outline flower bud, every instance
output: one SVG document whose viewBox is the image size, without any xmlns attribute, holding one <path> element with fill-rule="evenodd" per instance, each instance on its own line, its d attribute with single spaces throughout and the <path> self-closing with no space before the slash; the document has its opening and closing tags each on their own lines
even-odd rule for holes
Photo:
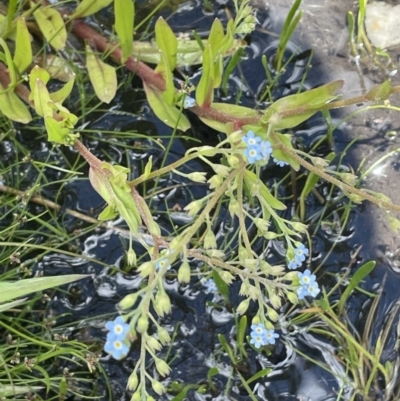
<svg viewBox="0 0 400 401">
<path fill-rule="evenodd" d="M 143 333 L 147 331 L 149 323 L 149 320 L 147 316 L 143 314 L 140 317 L 138 320 L 137 325 L 137 331 L 142 334 Z"/>
<path fill-rule="evenodd" d="M 267 308 L 267 314 L 269 318 L 273 321 L 278 321 L 279 317 L 278 313 L 272 308 L 268 307 Z"/>
<path fill-rule="evenodd" d="M 210 258 L 225 259 L 225 253 L 219 250 L 215 249 L 211 249 L 206 251 L 207 256 L 212 257 Z"/>
<path fill-rule="evenodd" d="M 223 270 L 219 272 L 220 278 L 228 285 L 232 283 L 235 277 L 229 272 L 225 270 Z"/>
<path fill-rule="evenodd" d="M 135 266 L 137 262 L 136 254 L 132 248 L 131 246 L 127 252 L 127 257 L 128 265 L 131 266 Z"/>
<path fill-rule="evenodd" d="M 240 213 L 240 208 L 239 203 L 235 198 L 231 197 L 230 199 L 228 208 L 232 218 Z"/>
<path fill-rule="evenodd" d="M 213 164 L 212 167 L 216 174 L 224 178 L 225 178 L 229 175 L 231 168 L 227 166 L 220 164 Z"/>
<path fill-rule="evenodd" d="M 239 315 L 243 315 L 247 310 L 249 306 L 250 302 L 250 298 L 247 298 L 240 303 L 236 309 L 236 311 Z"/>
<path fill-rule="evenodd" d="M 178 273 L 178 281 L 181 283 L 186 283 L 190 282 L 191 276 L 191 269 L 189 263 L 186 261 L 185 260 L 179 268 Z"/>
<path fill-rule="evenodd" d="M 242 130 L 238 130 L 228 134 L 227 140 L 228 138 L 229 143 L 234 144 L 235 144 L 240 141 L 243 135 L 243 134 Z"/>
<path fill-rule="evenodd" d="M 298 222 L 291 222 L 290 224 L 294 230 L 295 230 L 300 233 L 307 233 L 307 226 L 305 224 Z"/>
<path fill-rule="evenodd" d="M 261 218 L 254 218 L 253 220 L 256 226 L 263 234 L 268 232 L 268 231 L 270 224 L 268 221 Z"/>
<path fill-rule="evenodd" d="M 217 175 L 212 176 L 208 181 L 211 190 L 212 189 L 217 188 L 222 185 L 223 181 L 223 177 L 222 176 L 217 174 Z"/>
<path fill-rule="evenodd" d="M 278 309 L 281 307 L 281 299 L 275 292 L 271 291 L 269 293 L 269 301 L 271 304 L 273 308 Z"/>
<path fill-rule="evenodd" d="M 199 183 L 205 183 L 206 181 L 206 173 L 204 172 L 195 172 L 187 174 L 187 178 L 188 178 L 193 181 Z"/>
<path fill-rule="evenodd" d="M 258 260 L 254 259 L 247 258 L 243 260 L 242 259 L 241 263 L 244 267 L 252 270 L 257 268 L 258 266 Z"/>
<path fill-rule="evenodd" d="M 272 232 L 264 232 L 263 235 L 266 239 L 271 240 L 273 240 L 282 236 L 284 234 L 279 234 Z"/>
<path fill-rule="evenodd" d="M 184 208 L 188 215 L 193 217 L 197 215 L 202 208 L 203 206 L 203 200 L 195 200 L 197 201 L 193 201 L 186 206 Z"/>
<path fill-rule="evenodd" d="M 136 390 L 136 389 L 138 385 L 138 378 L 135 372 L 133 372 L 129 377 L 128 379 L 127 388 L 132 391 Z"/>
<path fill-rule="evenodd" d="M 155 297 L 154 301 L 153 302 L 153 306 L 156 312 L 159 316 L 164 316 L 165 313 L 170 313 L 171 311 L 171 304 L 170 300 L 168 296 L 165 292 L 164 290 L 159 290 Z"/>
<path fill-rule="evenodd" d="M 138 391 L 137 391 L 132 395 L 131 400 L 132 401 L 141 401 L 141 393 L 139 389 Z"/>
<path fill-rule="evenodd" d="M 298 299 L 297 294 L 296 294 L 292 292 L 287 292 L 286 295 L 287 299 L 293 304 L 297 304 L 298 303 Z"/>
<path fill-rule="evenodd" d="M 162 347 L 162 345 L 153 337 L 149 335 L 145 335 L 145 340 L 146 344 L 153 353 L 156 351 L 159 351 Z"/>
<path fill-rule="evenodd" d="M 322 158 L 318 157 L 311 157 L 311 161 L 314 166 L 319 167 L 326 167 L 328 166 L 330 162 Z"/>
<path fill-rule="evenodd" d="M 157 357 L 154 357 L 156 368 L 159 374 L 164 377 L 164 376 L 168 375 L 171 369 L 170 368 L 166 362 L 161 359 Z"/>
<path fill-rule="evenodd" d="M 291 271 L 287 273 L 286 273 L 284 277 L 284 280 L 292 281 L 298 279 L 299 275 L 298 277 L 298 271 Z"/>
<path fill-rule="evenodd" d="M 158 381 L 156 380 L 152 380 L 151 384 L 153 389 L 158 395 L 162 395 L 165 391 L 165 387 Z"/>
<path fill-rule="evenodd" d="M 160 326 L 158 328 L 157 334 L 160 341 L 163 345 L 170 343 L 171 339 L 171 338 L 167 330 L 164 328 Z"/>
<path fill-rule="evenodd" d="M 252 320 L 252 324 L 256 325 L 262 322 L 261 321 L 261 320 L 259 316 L 257 315 L 255 316 L 254 316 Z"/>
<path fill-rule="evenodd" d="M 119 302 L 118 307 L 120 309 L 125 310 L 131 308 L 136 302 L 138 298 L 138 295 L 135 293 L 131 293 L 133 294 L 129 294 L 126 296 Z"/>
<path fill-rule="evenodd" d="M 145 277 L 149 276 L 149 275 L 155 271 L 155 268 L 154 263 L 150 262 L 146 262 L 139 266 L 139 268 L 137 269 L 139 272 L 140 276 Z"/>
<path fill-rule="evenodd" d="M 239 158 L 233 155 L 229 155 L 227 158 L 227 161 L 229 165 L 233 168 L 237 168 L 238 167 L 240 163 Z"/>
<path fill-rule="evenodd" d="M 209 227 L 206 231 L 206 233 L 204 239 L 204 249 L 216 249 L 217 247 L 216 238 L 213 232 Z"/>
<path fill-rule="evenodd" d="M 358 178 L 356 175 L 349 173 L 341 173 L 340 176 L 343 181 L 349 185 L 354 186 L 356 185 L 356 182 Z"/>
</svg>

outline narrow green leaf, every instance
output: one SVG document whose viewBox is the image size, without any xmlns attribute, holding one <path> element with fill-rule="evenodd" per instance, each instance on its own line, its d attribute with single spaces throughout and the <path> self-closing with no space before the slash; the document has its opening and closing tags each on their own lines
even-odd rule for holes
<svg viewBox="0 0 400 401">
<path fill-rule="evenodd" d="M 175 35 L 172 30 L 164 19 L 161 16 L 157 21 L 155 26 L 156 42 L 158 46 L 159 50 L 163 52 L 166 57 L 168 61 L 168 65 L 171 71 L 175 69 L 177 57 L 178 41 Z"/>
<path fill-rule="evenodd" d="M 218 290 L 224 297 L 228 302 L 229 300 L 229 288 L 227 284 L 222 280 L 220 276 L 216 270 L 212 270 L 212 275 Z"/>
<path fill-rule="evenodd" d="M 118 211 L 115 210 L 111 205 L 107 205 L 106 207 L 100 214 L 97 218 L 97 219 L 101 221 L 105 221 L 113 219 L 117 217 L 118 215 Z"/>
<path fill-rule="evenodd" d="M 37 114 L 43 117 L 53 117 L 53 110 L 50 105 L 51 101 L 49 93 L 45 84 L 41 79 L 37 79 L 35 84 L 33 93 L 34 107 Z"/>
<path fill-rule="evenodd" d="M 50 97 L 53 102 L 56 103 L 63 103 L 65 99 L 69 96 L 73 88 L 75 79 L 75 75 L 72 76 L 72 77 L 62 88 L 55 92 L 50 93 Z"/>
<path fill-rule="evenodd" d="M 45 38 L 55 50 L 62 50 L 65 46 L 67 38 L 67 31 L 62 17 L 60 13 L 54 9 L 50 7 L 40 7 L 33 13 L 36 21 L 42 33 Z"/>
<path fill-rule="evenodd" d="M 244 315 L 240 318 L 239 324 L 237 338 L 238 346 L 242 354 L 245 358 L 248 358 L 248 355 L 244 345 L 245 339 L 245 333 L 247 329 L 247 317 L 248 316 Z"/>
<path fill-rule="evenodd" d="M 213 22 L 207 43 L 210 47 L 214 58 L 220 50 L 221 46 L 221 43 L 224 39 L 224 31 L 223 26 L 221 22 L 217 17 Z"/>
<path fill-rule="evenodd" d="M 368 276 L 376 266 L 376 261 L 369 261 L 358 268 L 357 270 L 351 279 L 345 290 L 341 296 L 338 305 L 338 316 L 342 313 L 346 301 L 350 294 L 366 276 Z"/>
<path fill-rule="evenodd" d="M 266 368 L 259 371 L 245 382 L 248 384 L 249 384 L 269 374 L 272 370 L 271 368 Z"/>
<path fill-rule="evenodd" d="M 174 105 L 175 101 L 175 88 L 173 79 L 173 75 L 168 65 L 168 61 L 162 50 L 160 50 L 160 62 L 157 67 L 156 71 L 161 73 L 164 79 L 166 88 L 163 92 L 163 97 L 165 101 L 168 105 Z"/>
<path fill-rule="evenodd" d="M 78 6 L 75 11 L 71 18 L 80 18 L 85 17 L 91 15 L 108 6 L 114 0 L 83 0 Z"/>
<path fill-rule="evenodd" d="M 177 128 L 183 131 L 190 129 L 190 124 L 187 118 L 174 106 L 169 105 L 164 101 L 162 92 L 155 88 L 150 85 L 143 83 L 144 88 L 148 102 L 153 111 L 158 118 L 167 125 L 173 128 L 177 125 Z"/>
<path fill-rule="evenodd" d="M 87 44 L 86 49 L 86 66 L 88 71 L 89 77 L 94 89 L 97 96 L 102 102 L 106 103 L 110 103 L 115 96 L 117 87 L 117 81 L 116 72 L 115 68 L 103 62 L 91 49 Z"/>
<path fill-rule="evenodd" d="M 32 51 L 30 39 L 30 35 L 25 22 L 25 18 L 19 18 L 17 21 L 16 35 L 16 39 L 15 46 L 16 44 L 15 52 L 13 60 L 15 65 L 21 75 L 26 69 L 27 69 L 32 62 Z"/>
<path fill-rule="evenodd" d="M 33 391 L 39 391 L 43 389 L 44 389 L 44 387 L 38 386 L 17 386 L 13 384 L 14 385 L 4 385 L 0 386 L 0 397 L 8 397 L 20 394 L 27 394 L 32 392 Z"/>
<path fill-rule="evenodd" d="M 132 53 L 133 38 L 134 26 L 134 2 L 131 0 L 114 0 L 115 28 L 117 34 L 120 41 L 123 55 L 122 60 L 123 64 Z"/>
<path fill-rule="evenodd" d="M 5 303 L 0 305 L 0 312 L 4 312 L 5 311 L 13 308 L 21 304 L 27 300 L 27 298 L 23 298 L 11 302 Z"/>
<path fill-rule="evenodd" d="M 388 99 L 389 96 L 391 91 L 391 84 L 390 80 L 387 80 L 382 83 L 376 86 L 364 95 L 367 99 L 371 101 L 384 100 Z"/>
<path fill-rule="evenodd" d="M 24 279 L 19 281 L 13 282 L 0 282 L 0 302 L 6 302 L 19 297 L 24 296 L 31 293 L 55 287 L 76 281 L 85 278 L 89 277 L 91 275 L 86 275 L 72 274 L 74 275 L 69 275 L 53 277 L 40 277 L 28 279 Z"/>
<path fill-rule="evenodd" d="M 222 334 L 218 334 L 218 338 L 223 348 L 228 355 L 232 362 L 233 361 L 235 360 L 233 352 L 224 335 Z"/>
<path fill-rule="evenodd" d="M 10 119 L 14 121 L 26 124 L 32 120 L 32 118 L 28 108 L 11 89 L 7 91 L 0 85 L 0 112 Z"/>
<path fill-rule="evenodd" d="M 10 83 L 8 86 L 7 90 L 12 90 L 12 88 L 16 85 L 17 79 L 17 75 L 15 69 L 14 63 L 10 52 L 8 47 L 5 41 L 1 38 L 0 39 L 0 45 L 3 47 L 5 55 L 5 62 L 7 66 L 9 75 L 10 75 Z"/>
<path fill-rule="evenodd" d="M 214 84 L 212 78 L 212 71 L 214 67 L 212 50 L 210 45 L 207 45 L 203 53 L 203 68 L 201 77 L 198 85 L 196 89 L 196 101 L 199 106 L 208 106 L 212 104 L 213 98 L 213 90 Z"/>
<path fill-rule="evenodd" d="M 186 398 L 187 400 L 187 394 L 189 390 L 194 389 L 196 389 L 200 386 L 196 384 L 189 384 L 191 385 L 186 385 L 180 393 L 174 397 L 171 401 L 184 401 Z"/>
</svg>

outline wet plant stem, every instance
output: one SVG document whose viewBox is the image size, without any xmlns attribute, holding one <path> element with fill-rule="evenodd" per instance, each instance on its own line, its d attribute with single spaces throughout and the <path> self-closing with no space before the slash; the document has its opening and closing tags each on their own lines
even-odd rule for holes
<svg viewBox="0 0 400 401">
<path fill-rule="evenodd" d="M 367 193 L 364 191 L 353 187 L 339 180 L 324 172 L 322 169 L 315 166 L 305 160 L 296 153 L 296 151 L 289 148 L 279 141 L 279 139 L 275 133 L 271 131 L 271 137 L 273 137 L 276 143 L 274 146 L 278 149 L 280 149 L 287 153 L 301 165 L 311 172 L 312 172 L 346 192 L 357 195 L 362 198 L 376 204 L 380 207 L 395 211 L 400 212 L 400 206 L 392 203 L 387 202 Z"/>
</svg>

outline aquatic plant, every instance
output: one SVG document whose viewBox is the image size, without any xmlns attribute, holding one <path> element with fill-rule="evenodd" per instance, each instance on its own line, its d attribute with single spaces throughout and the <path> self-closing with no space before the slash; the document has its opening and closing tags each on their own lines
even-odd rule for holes
<svg viewBox="0 0 400 401">
<path fill-rule="evenodd" d="M 171 301 L 164 284 L 165 275 L 176 267 L 178 281 L 188 283 L 191 277 L 190 260 L 202 261 L 214 277 L 203 283 L 209 293 L 219 291 L 228 299 L 226 287 L 236 281 L 240 283 L 240 294 L 245 298 L 236 308 L 237 315 L 245 315 L 252 303 L 256 311 L 253 315 L 249 342 L 260 352 L 268 353 L 268 347 L 274 345 L 279 335 L 275 332 L 279 308 L 285 303 L 297 304 L 308 297 L 315 298 L 321 293 L 314 274 L 307 268 L 303 273 L 296 271 L 312 253 L 306 225 L 296 216 L 283 218 L 281 212 L 287 208 L 271 187 L 260 178 L 263 169 L 271 163 L 298 171 L 302 168 L 309 173 L 336 186 L 355 203 L 369 200 L 385 210 L 400 211 L 386 196 L 357 188 L 355 175 L 327 169 L 331 160 L 314 156 L 296 149 L 287 130 L 300 124 L 318 112 L 370 101 L 382 101 L 400 90 L 387 81 L 361 96 L 339 101 L 337 92 L 344 85 L 341 80 L 277 100 L 264 110 L 260 111 L 236 105 L 214 102 L 214 90 L 222 86 L 224 70 L 223 59 L 240 47 L 241 34 L 252 32 L 257 22 L 248 0 L 235 1 L 236 15 L 224 27 L 219 19 L 215 20 L 206 41 L 195 41 L 201 54 L 202 74 L 195 88 L 188 77 L 177 89 L 173 73 L 178 62 L 178 40 L 166 21 L 160 17 L 155 24 L 157 59 L 155 70 L 141 60 L 141 51 L 134 55 L 134 3 L 129 0 L 113 0 L 116 37 L 108 39 L 89 26 L 84 19 L 107 7 L 112 1 L 83 0 L 72 14 L 68 10 L 33 2 L 23 8 L 9 7 L 0 42 L 4 53 L 0 67 L 0 107 L 6 118 L 24 125 L 32 121 L 31 109 L 43 120 L 50 143 L 74 148 L 89 164 L 89 181 L 107 205 L 97 218 L 102 222 L 122 217 L 129 229 L 130 239 L 127 251 L 127 263 L 146 281 L 137 291 L 124 297 L 117 306 L 121 314 L 115 321 L 105 323 L 109 332 L 103 349 L 117 360 L 128 354 L 130 344 L 135 341 L 141 350 L 128 382 L 128 388 L 133 392 L 132 400 L 152 400 L 154 393 L 161 394 L 167 391 L 159 378 L 169 375 L 170 367 L 158 352 L 171 341 L 171 334 L 159 323 L 159 318 L 171 312 Z M 101 160 L 85 146 L 78 127 L 79 118 L 62 105 L 74 89 L 74 76 L 57 91 L 50 91 L 51 72 L 34 63 L 29 29 L 34 29 L 26 23 L 24 15 L 35 18 L 34 28 L 40 31 L 46 41 L 55 51 L 66 48 L 69 29 L 85 42 L 86 69 L 93 89 L 100 101 L 108 103 L 115 97 L 118 84 L 116 67 L 104 61 L 110 58 L 141 78 L 148 103 L 158 118 L 175 132 L 188 130 L 191 124 L 185 113 L 194 113 L 205 124 L 222 134 L 224 138 L 215 146 L 192 146 L 182 158 L 157 170 L 153 170 L 151 157 L 139 177 L 129 181 L 130 168 Z M 186 205 L 185 210 L 192 219 L 191 224 L 177 230 L 173 237 L 165 237 L 148 204 L 139 190 L 139 185 L 162 176 L 170 172 L 182 175 L 194 183 L 208 183 L 208 194 Z M 233 222 L 239 227 L 236 250 L 230 254 L 221 246 L 213 230 L 213 212 L 222 202 L 226 203 Z M 281 240 L 286 252 L 286 265 L 272 265 L 252 249 L 255 239 Z M 287 26 L 276 60 L 278 71 L 282 66 L 283 51 L 300 17 L 296 16 Z M 184 173 L 178 169 L 196 158 L 210 167 L 211 175 L 198 172 Z M 248 328 L 246 319 L 240 321 L 238 332 L 240 353 L 245 355 L 244 334 Z M 231 360 L 235 361 L 234 352 L 221 336 L 220 341 Z M 134 240 L 143 246 L 146 255 L 137 255 L 132 244 Z M 152 376 L 146 367 L 151 359 L 159 376 Z M 262 214 L 253 216 L 250 204 L 259 205 Z M 393 228 L 400 228 L 400 221 L 387 215 Z M 15 40 L 15 52 L 11 51 L 5 39 Z M 249 224 L 258 230 L 253 236 L 249 235 Z M 300 2 L 296 0 L 292 18 Z"/>
</svg>

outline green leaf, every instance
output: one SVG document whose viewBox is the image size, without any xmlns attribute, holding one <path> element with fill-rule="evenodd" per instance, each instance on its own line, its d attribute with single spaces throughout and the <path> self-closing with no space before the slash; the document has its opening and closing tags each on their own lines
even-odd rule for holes
<svg viewBox="0 0 400 401">
<path fill-rule="evenodd" d="M 31 115 L 27 107 L 12 90 L 5 91 L 0 83 L 0 109 L 1 113 L 11 120 L 25 124 L 29 123 L 32 119 Z"/>
<path fill-rule="evenodd" d="M 50 97 L 53 102 L 62 104 L 64 101 L 70 94 L 73 88 L 75 80 L 75 75 L 72 76 L 72 77 L 62 88 L 55 92 L 50 93 Z"/>
<path fill-rule="evenodd" d="M 207 43 L 210 47 L 214 58 L 220 51 L 221 45 L 221 43 L 224 39 L 224 31 L 223 26 L 221 22 L 217 17 L 213 22 Z"/>
<path fill-rule="evenodd" d="M 190 124 L 186 116 L 181 113 L 175 106 L 168 105 L 163 98 L 163 93 L 156 88 L 143 82 L 145 93 L 150 106 L 157 117 L 163 122 L 174 129 L 177 124 L 177 128 L 183 131 L 190 129 Z"/>
<path fill-rule="evenodd" d="M 104 221 L 111 220 L 117 217 L 118 215 L 118 211 L 115 210 L 111 205 L 107 205 L 105 209 L 101 212 L 97 219 L 101 221 Z"/>
<path fill-rule="evenodd" d="M 216 270 L 212 270 L 212 275 L 218 290 L 224 298 L 228 301 L 229 301 L 229 288 L 227 284 L 222 280 L 220 276 Z"/>
<path fill-rule="evenodd" d="M 37 79 L 35 84 L 33 93 L 34 107 L 37 114 L 43 117 L 53 117 L 53 109 L 50 105 L 51 101 L 49 93 L 45 84 L 41 79 Z"/>
<path fill-rule="evenodd" d="M 4 385 L 0 386 L 0 397 L 10 397 L 20 394 L 27 394 L 32 392 L 33 391 L 39 391 L 44 389 L 44 387 L 38 386 L 17 386 L 13 384 L 14 385 Z"/>
<path fill-rule="evenodd" d="M 147 178 L 150 174 L 152 170 L 152 157 L 151 155 L 144 169 L 143 176 L 142 174 L 143 180 L 147 179 Z"/>
<path fill-rule="evenodd" d="M 80 18 L 88 16 L 94 14 L 100 10 L 108 6 L 114 0 L 83 0 L 78 6 L 75 11 L 71 18 Z"/>
<path fill-rule="evenodd" d="M 67 38 L 67 33 L 65 25 L 62 17 L 60 13 L 54 9 L 50 7 L 38 7 L 34 13 L 34 17 L 42 33 L 45 38 L 55 50 L 62 50 L 65 46 Z"/>
<path fill-rule="evenodd" d="M 16 36 L 16 40 L 15 44 L 16 46 L 13 60 L 15 65 L 21 75 L 29 66 L 32 62 L 32 51 L 30 39 L 30 35 L 25 22 L 25 18 L 19 18 L 17 21 Z"/>
<path fill-rule="evenodd" d="M 11 302 L 5 303 L 0 305 L 0 312 L 4 312 L 5 311 L 13 308 L 21 304 L 27 300 L 29 298 L 23 298 Z"/>
<path fill-rule="evenodd" d="M 29 75 L 29 84 L 31 92 L 29 99 L 31 102 L 34 98 L 34 95 L 36 83 L 39 80 L 43 82 L 45 84 L 47 84 L 50 78 L 50 74 L 45 70 L 39 66 L 35 66 L 31 71 Z"/>
<path fill-rule="evenodd" d="M 203 55 L 203 69 L 201 77 L 196 89 L 196 101 L 199 106 L 208 106 L 212 104 L 213 98 L 213 88 L 212 71 L 214 67 L 213 60 L 213 55 L 212 50 L 210 45 L 207 45 L 204 50 Z"/>
<path fill-rule="evenodd" d="M 338 316 L 342 313 L 346 301 L 350 294 L 366 276 L 368 276 L 376 266 L 376 261 L 369 261 L 358 268 L 357 270 L 351 279 L 345 290 L 341 296 L 338 305 Z"/>
<path fill-rule="evenodd" d="M 65 125 L 64 121 L 58 121 L 53 118 L 54 117 L 49 116 L 45 118 L 45 125 L 48 136 L 48 141 L 61 144 L 65 144 L 66 143 L 66 139 L 70 133 L 70 129 L 66 128 Z"/>
<path fill-rule="evenodd" d="M 117 34 L 121 44 L 122 52 L 123 55 L 121 60 L 123 64 L 132 53 L 133 38 L 134 24 L 134 2 L 131 0 L 114 0 L 115 28 Z"/>
<path fill-rule="evenodd" d="M 162 51 L 160 51 L 160 62 L 156 69 L 156 71 L 161 73 L 164 79 L 166 88 L 163 92 L 163 97 L 166 103 L 171 106 L 175 104 L 175 88 L 173 80 L 173 76 L 170 68 L 169 68 L 167 59 Z"/>
<path fill-rule="evenodd" d="M 343 86 L 344 81 L 338 80 L 305 92 L 285 97 L 280 99 L 275 102 L 267 109 L 262 118 L 262 123 L 272 125 L 273 129 L 278 130 L 286 129 L 294 127 L 306 120 L 318 111 L 318 109 L 338 97 L 334 93 Z"/>
<path fill-rule="evenodd" d="M 10 77 L 10 82 L 8 86 L 7 90 L 12 90 L 12 88 L 16 85 L 17 79 L 17 75 L 15 69 L 14 63 L 10 52 L 8 47 L 5 41 L 1 38 L 0 39 L 0 44 L 3 48 L 5 53 L 5 57 L 6 63 Z"/>
<path fill-rule="evenodd" d="M 86 47 L 86 67 L 88 71 L 89 77 L 94 89 L 97 96 L 102 102 L 106 103 L 110 103 L 115 96 L 117 87 L 117 81 L 116 72 L 115 68 L 103 62 L 91 49 L 87 44 Z"/>
<path fill-rule="evenodd" d="M 34 292 L 41 291 L 47 289 L 52 288 L 86 278 L 91 276 L 87 275 L 72 274 L 74 275 L 69 275 L 53 277 L 38 277 L 29 279 L 25 279 L 14 282 L 6 282 L 4 281 L 0 282 L 0 303 L 5 302 L 30 294 Z"/>
<path fill-rule="evenodd" d="M 387 80 L 373 88 L 364 95 L 364 97 L 371 101 L 384 100 L 388 99 L 389 96 L 391 92 L 391 84 L 390 80 Z"/>
<path fill-rule="evenodd" d="M 249 384 L 269 374 L 272 370 L 271 368 L 266 368 L 259 371 L 245 382 L 248 384 Z"/>
<path fill-rule="evenodd" d="M 260 192 L 262 196 L 266 201 L 273 209 L 282 210 L 286 210 L 286 205 L 281 202 L 273 196 L 265 185 L 258 177 L 254 172 L 247 170 L 245 170 L 245 180 L 248 187 L 251 188 L 251 186 L 255 184 L 259 185 L 260 189 Z"/>
<path fill-rule="evenodd" d="M 156 42 L 158 46 L 159 50 L 163 52 L 167 59 L 170 70 L 171 71 L 175 70 L 177 56 L 178 42 L 175 35 L 172 30 L 164 19 L 161 16 L 157 21 L 155 26 Z"/>
<path fill-rule="evenodd" d="M 238 346 L 242 354 L 245 358 L 248 358 L 248 355 L 244 345 L 245 339 L 245 335 L 247 328 L 247 317 L 248 316 L 244 315 L 240 318 L 238 330 L 237 337 Z"/>
<path fill-rule="evenodd" d="M 300 167 L 300 165 L 297 161 L 290 157 L 290 154 L 285 153 L 283 150 L 277 149 L 273 151 L 273 156 L 277 158 L 290 164 L 292 168 L 296 171 L 298 171 Z M 293 150 L 293 146 L 291 142 L 291 138 L 290 135 L 277 132 L 278 133 L 275 133 L 277 139 L 279 139 L 281 143 L 287 147 L 288 148 Z M 270 138 L 272 145 L 276 145 L 277 143 L 274 137 Z"/>
</svg>

